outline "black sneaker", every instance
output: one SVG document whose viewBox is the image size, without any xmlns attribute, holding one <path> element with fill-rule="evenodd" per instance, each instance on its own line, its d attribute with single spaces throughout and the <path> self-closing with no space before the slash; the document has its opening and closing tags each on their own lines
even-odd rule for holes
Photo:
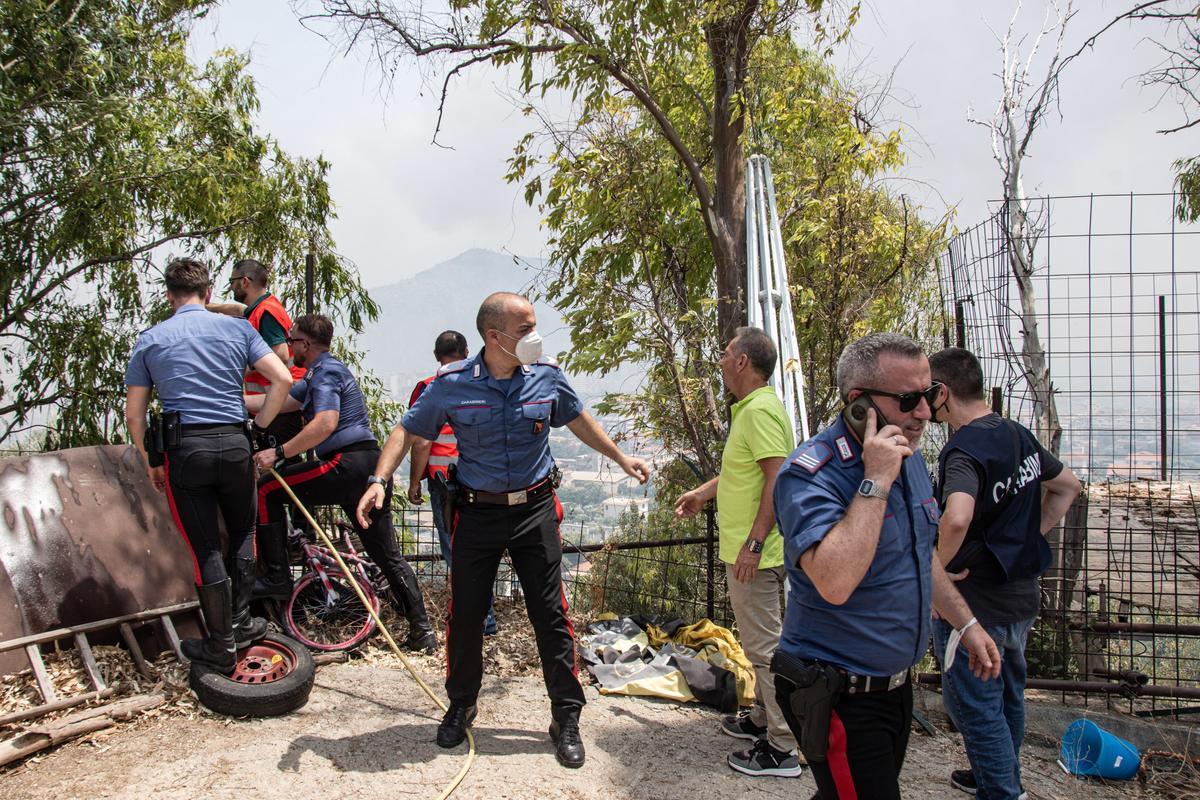
<svg viewBox="0 0 1200 800">
<path fill-rule="evenodd" d="M 798 777 L 803 773 L 803 768 L 795 751 L 785 751 L 776 749 L 765 739 L 756 740 L 752 750 L 731 754 L 728 758 L 728 763 L 731 768 L 744 774 L 754 776 Z"/>
<path fill-rule="evenodd" d="M 950 776 L 950 782 L 953 787 L 973 796 L 977 793 L 977 785 L 972 770 L 953 770 Z M 1028 800 L 1028 794 L 1022 787 L 1022 791 L 1018 796 L 1017 800 Z"/>
<path fill-rule="evenodd" d="M 753 741 L 766 737 L 768 732 L 767 727 L 757 725 L 751 721 L 751 712 L 747 711 L 734 715 L 725 715 L 721 721 L 721 732 L 733 737 Z"/>
</svg>

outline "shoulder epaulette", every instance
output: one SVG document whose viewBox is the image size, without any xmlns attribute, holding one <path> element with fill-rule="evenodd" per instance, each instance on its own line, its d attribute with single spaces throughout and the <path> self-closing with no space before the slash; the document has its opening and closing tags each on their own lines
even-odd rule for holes
<svg viewBox="0 0 1200 800">
<path fill-rule="evenodd" d="M 792 459 L 792 463 L 801 467 L 811 474 L 816 474 L 823 466 L 829 462 L 833 455 L 832 449 L 823 442 L 818 441 L 810 444 L 803 449 Z"/>
<path fill-rule="evenodd" d="M 555 357 L 548 355 L 544 355 L 534 362 L 537 365 L 551 366 L 557 369 L 562 369 L 558 361 Z"/>
<path fill-rule="evenodd" d="M 459 361 L 444 365 L 436 373 L 435 378 L 454 373 L 460 372 L 465 370 L 468 363 L 469 363 L 469 359 L 464 359 Z"/>
</svg>

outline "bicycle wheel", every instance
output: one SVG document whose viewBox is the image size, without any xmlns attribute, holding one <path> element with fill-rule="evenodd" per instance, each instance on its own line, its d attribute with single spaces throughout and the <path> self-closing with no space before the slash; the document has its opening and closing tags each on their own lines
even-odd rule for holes
<svg viewBox="0 0 1200 800">
<path fill-rule="evenodd" d="M 334 570 L 326 573 L 329 586 L 314 572 L 307 572 L 297 584 L 284 609 L 284 625 L 290 635 L 311 649 L 323 651 L 345 650 L 357 646 L 375 631 L 375 622 L 342 571 Z M 375 611 L 379 612 L 380 602 L 368 588 L 366 593 Z"/>
</svg>

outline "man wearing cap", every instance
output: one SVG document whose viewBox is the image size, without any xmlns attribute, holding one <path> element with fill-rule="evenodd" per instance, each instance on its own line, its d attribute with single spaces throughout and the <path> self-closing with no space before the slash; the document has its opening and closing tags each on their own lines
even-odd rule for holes
<svg viewBox="0 0 1200 800">
<path fill-rule="evenodd" d="M 623 454 L 586 410 L 555 362 L 542 356 L 534 309 L 526 297 L 501 291 L 485 298 L 475 321 L 486 346 L 475 357 L 444 367 L 392 432 L 375 469 L 376 483 L 388 480 L 416 437 L 434 440 L 448 420 L 458 438 L 457 503 L 452 532 L 451 604 L 448 621 L 446 690 L 451 703 L 437 731 L 437 745 L 451 748 L 462 742 L 476 714 L 476 703 L 482 680 L 482 626 L 501 556 L 507 550 L 524 592 L 551 703 L 550 733 L 560 765 L 581 768 L 586 757 L 578 721 L 585 698 L 577 676 L 574 636 L 568 616 L 561 574 L 561 545 L 558 528 L 563 512 L 556 498 L 557 472 L 549 448 L 549 428 L 565 425 L 586 445 L 615 461 L 629 475 L 644 483 L 650 474 L 646 462 Z M 385 499 L 382 489 L 375 484 L 361 497 L 359 515 L 368 513 Z"/>
</svg>

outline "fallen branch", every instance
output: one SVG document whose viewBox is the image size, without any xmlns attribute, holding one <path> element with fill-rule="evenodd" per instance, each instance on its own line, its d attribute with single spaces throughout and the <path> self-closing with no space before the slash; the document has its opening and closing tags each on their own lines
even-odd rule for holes
<svg viewBox="0 0 1200 800">
<path fill-rule="evenodd" d="M 0 743 L 0 766 L 26 757 L 36 752 L 109 727 L 120 721 L 129 719 L 144 711 L 154 708 L 167 701 L 162 694 L 149 694 L 130 697 L 111 704 L 83 710 L 33 727 L 13 738 Z"/>
</svg>

